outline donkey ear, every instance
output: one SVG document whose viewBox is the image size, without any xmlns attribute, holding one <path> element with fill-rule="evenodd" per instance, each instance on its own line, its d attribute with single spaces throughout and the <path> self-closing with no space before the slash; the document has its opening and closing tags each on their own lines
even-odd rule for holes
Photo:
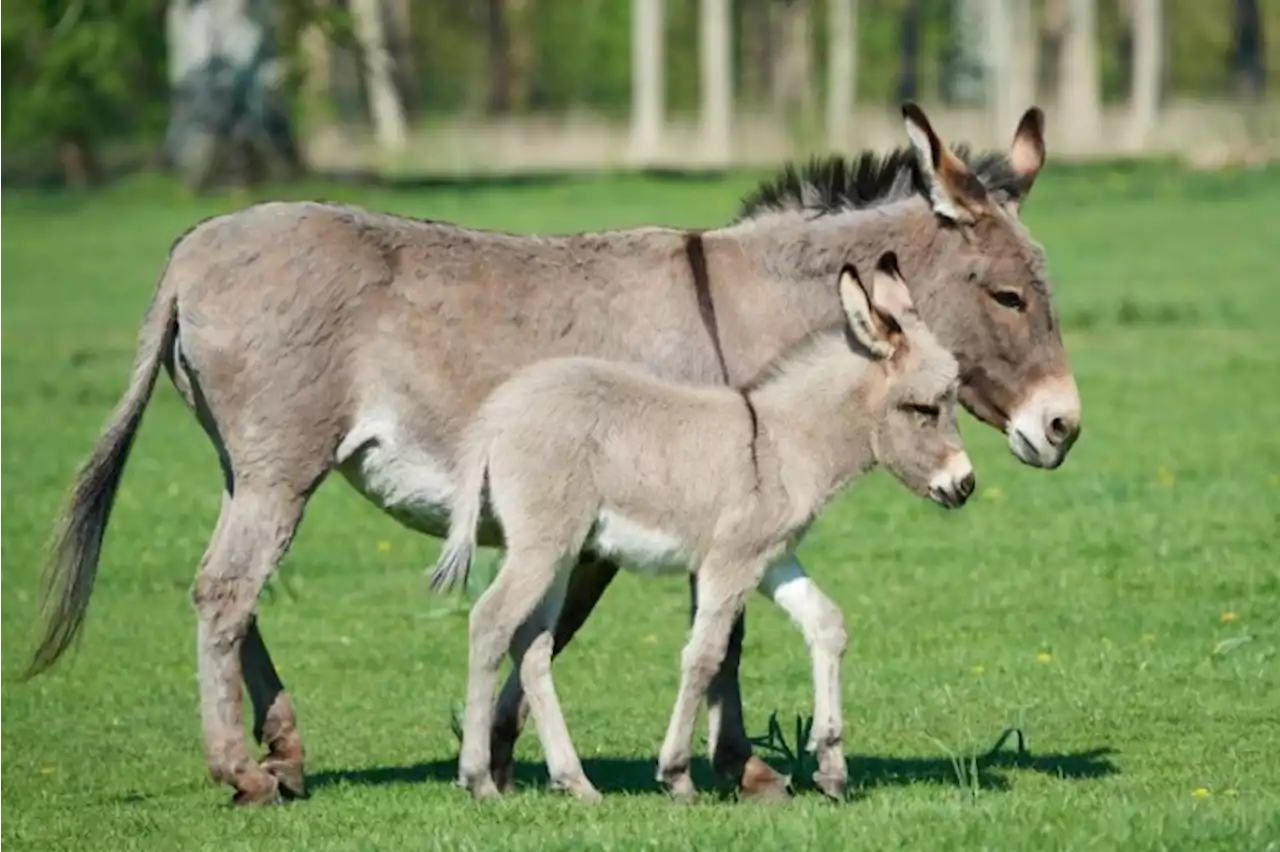
<svg viewBox="0 0 1280 852">
<path fill-rule="evenodd" d="M 896 254 L 891 251 L 885 251 L 878 260 L 871 290 L 871 305 L 874 310 L 888 320 L 889 327 L 903 328 L 908 317 L 915 315 L 916 311 L 908 288 L 900 271 Z"/>
<path fill-rule="evenodd" d="M 1038 174 L 1045 162 L 1046 152 L 1044 137 L 1044 114 L 1039 108 L 1033 106 L 1024 113 L 1017 127 L 1008 156 L 1010 167 L 1018 178 L 1019 186 L 1017 196 L 1010 201 L 1016 212 L 1029 193 Z"/>
<path fill-rule="evenodd" d="M 853 266 L 845 266 L 841 272 L 838 284 L 841 302 L 851 334 L 874 358 L 883 359 L 892 355 L 894 348 L 890 329 L 873 307 L 871 296 Z"/>
<path fill-rule="evenodd" d="M 906 129 L 928 189 L 935 214 L 955 222 L 964 223 L 972 222 L 989 208 L 988 196 L 981 182 L 959 158 L 945 146 L 931 126 L 923 111 L 915 103 L 907 102 L 901 107 Z"/>
</svg>

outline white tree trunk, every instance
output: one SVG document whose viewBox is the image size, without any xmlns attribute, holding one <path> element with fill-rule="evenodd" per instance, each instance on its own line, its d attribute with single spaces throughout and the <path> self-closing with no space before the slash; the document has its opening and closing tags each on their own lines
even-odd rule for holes
<svg viewBox="0 0 1280 852">
<path fill-rule="evenodd" d="M 1129 143 L 1132 150 L 1139 151 L 1145 148 L 1156 123 L 1158 111 L 1162 57 L 1163 25 L 1161 0 L 1131 0 L 1133 31 L 1132 76 L 1131 81 Z"/>
<path fill-rule="evenodd" d="M 829 39 L 828 64 L 827 111 L 828 144 L 835 151 L 845 150 L 850 144 L 852 121 L 856 98 L 857 50 L 857 0 L 828 0 L 829 21 L 828 25 Z"/>
<path fill-rule="evenodd" d="M 661 146 L 664 106 L 663 45 L 665 8 L 663 0 L 632 0 L 631 43 L 632 88 L 631 97 L 631 158 L 640 163 L 652 161 L 658 154 Z"/>
<path fill-rule="evenodd" d="M 1065 6 L 1064 37 L 1059 78 L 1059 104 L 1064 145 L 1070 152 L 1088 152 L 1097 145 L 1101 132 L 1101 120 L 1099 72 L 1097 53 L 1097 25 L 1095 0 L 1067 0 Z"/>
<path fill-rule="evenodd" d="M 1014 30 L 1009 0 L 985 0 L 983 15 L 986 24 L 985 67 L 983 76 L 985 81 L 987 110 L 992 122 L 993 141 L 1015 126 L 1018 105 L 1015 100 L 1017 96 L 1016 70 L 1014 59 Z"/>
<path fill-rule="evenodd" d="M 404 108 L 393 77 L 380 0 L 351 0 L 350 9 L 357 36 L 362 49 L 369 106 L 378 145 L 383 151 L 394 153 L 402 151 L 407 146 L 408 134 Z"/>
<path fill-rule="evenodd" d="M 732 72 L 730 44 L 730 17 L 728 0 L 700 0 L 700 132 L 705 155 L 711 162 L 722 164 L 729 160 L 731 153 L 730 147 L 732 116 Z"/>
</svg>

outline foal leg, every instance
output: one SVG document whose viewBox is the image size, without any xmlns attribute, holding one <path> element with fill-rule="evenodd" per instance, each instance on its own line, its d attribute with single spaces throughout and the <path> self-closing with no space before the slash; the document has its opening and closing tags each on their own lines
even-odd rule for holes
<svg viewBox="0 0 1280 852">
<path fill-rule="evenodd" d="M 690 803 L 697 798 L 691 777 L 692 739 L 699 707 L 726 654 L 735 619 L 740 614 L 747 595 L 762 573 L 749 566 L 709 556 L 697 574 L 699 605 L 694 617 L 690 638 L 682 654 L 682 676 L 673 713 L 659 756 L 658 780 L 664 784 L 677 802 Z"/>
<path fill-rule="evenodd" d="M 282 796 L 299 799 L 305 795 L 304 750 L 293 705 L 275 669 L 260 632 L 256 615 L 251 619 L 240 653 L 241 664 L 254 712 L 254 736 L 257 742 L 267 746 L 268 754 L 261 763 L 261 767 L 277 779 Z"/>
<path fill-rule="evenodd" d="M 563 650 L 586 620 L 617 573 L 617 564 L 598 557 L 582 554 L 570 573 L 562 607 L 555 623 L 553 658 Z M 513 669 L 506 680 L 498 698 L 491 738 L 491 771 L 498 788 L 505 791 L 512 783 L 514 767 L 514 748 L 529 711 L 518 672 Z"/>
<path fill-rule="evenodd" d="M 525 688 L 544 753 L 552 789 L 564 791 L 585 802 L 595 804 L 601 800 L 601 795 L 587 778 L 571 739 L 555 689 L 551 671 L 554 639 L 552 630 L 562 605 L 570 570 L 566 567 L 560 571 L 555 583 L 536 613 L 516 633 L 512 652 L 513 666 Z"/>
<path fill-rule="evenodd" d="M 478 801 L 501 794 L 490 773 L 490 740 L 493 718 L 493 695 L 502 658 L 511 649 L 516 631 L 535 611 L 555 582 L 562 554 L 537 548 L 523 548 L 509 540 L 506 558 L 495 579 L 472 609 L 469 624 L 469 671 L 467 697 L 459 762 L 459 781 Z"/>
<path fill-rule="evenodd" d="M 708 688 L 708 742 L 713 769 L 722 778 L 732 779 L 738 786 L 742 797 L 762 801 L 787 801 L 790 797 L 787 788 L 787 779 L 754 754 L 745 729 L 739 678 L 739 668 L 745 629 L 745 612 L 735 618 L 725 657 Z M 697 580 L 695 575 L 690 577 L 691 601 L 691 616 L 697 612 Z"/>
<path fill-rule="evenodd" d="M 758 587 L 764 595 L 782 608 L 801 629 L 811 653 L 814 690 L 814 715 L 811 739 L 807 747 L 817 755 L 818 768 L 813 777 L 816 784 L 832 799 L 844 799 L 848 773 L 842 746 L 842 711 L 841 666 L 847 643 L 847 633 L 842 612 L 812 581 L 794 557 L 790 556 L 770 568 Z"/>
<path fill-rule="evenodd" d="M 242 707 L 242 646 L 249 632 L 261 588 L 286 551 L 305 504 L 304 494 L 277 484 L 259 486 L 250 482 L 238 483 L 234 495 L 225 501 L 215 534 L 204 557 L 195 584 L 193 597 L 198 616 L 197 642 L 200 695 L 206 759 L 212 778 L 234 787 L 236 804 L 272 803 L 280 799 L 278 779 L 250 759 L 245 738 Z"/>
</svg>

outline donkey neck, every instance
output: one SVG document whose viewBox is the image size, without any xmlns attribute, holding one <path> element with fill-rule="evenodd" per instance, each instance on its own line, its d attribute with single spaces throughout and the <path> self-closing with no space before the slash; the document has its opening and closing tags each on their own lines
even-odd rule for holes
<svg viewBox="0 0 1280 852">
<path fill-rule="evenodd" d="M 866 358 L 853 350 L 842 328 L 817 335 L 781 358 L 773 374 L 758 384 L 743 391 L 757 413 L 759 434 L 776 459 L 778 474 L 789 497 L 814 510 L 845 484 L 875 466 L 873 439 L 877 401 L 882 391 L 880 371 Z"/>
<path fill-rule="evenodd" d="M 960 241 L 956 234 L 942 226 L 925 199 L 913 196 L 870 208 L 821 214 L 810 211 L 770 211 L 705 234 L 710 279 L 732 384 L 745 384 L 787 347 L 818 331 L 838 325 L 842 319 L 836 286 L 840 269 L 849 262 L 868 275 L 882 252 L 895 249 L 915 304 L 928 301 L 943 281 Z"/>
</svg>

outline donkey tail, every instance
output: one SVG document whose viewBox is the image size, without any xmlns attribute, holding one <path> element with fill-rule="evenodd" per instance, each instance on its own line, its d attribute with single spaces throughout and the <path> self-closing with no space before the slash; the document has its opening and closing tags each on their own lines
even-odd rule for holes
<svg viewBox="0 0 1280 852">
<path fill-rule="evenodd" d="M 486 440 L 473 440 L 464 454 L 460 474 L 459 490 L 455 494 L 451 508 L 449 533 L 438 561 L 429 579 L 430 590 L 438 594 L 444 594 L 460 586 L 465 587 L 473 563 L 489 461 L 490 441 Z"/>
<path fill-rule="evenodd" d="M 83 627 L 95 581 L 101 548 L 115 496 L 136 434 L 162 364 L 171 356 L 178 328 L 176 288 L 169 281 L 167 266 L 141 326 L 132 377 L 90 456 L 79 469 L 73 487 L 49 545 L 42 590 L 43 634 L 23 678 L 31 678 L 49 668 L 71 647 Z"/>
</svg>

